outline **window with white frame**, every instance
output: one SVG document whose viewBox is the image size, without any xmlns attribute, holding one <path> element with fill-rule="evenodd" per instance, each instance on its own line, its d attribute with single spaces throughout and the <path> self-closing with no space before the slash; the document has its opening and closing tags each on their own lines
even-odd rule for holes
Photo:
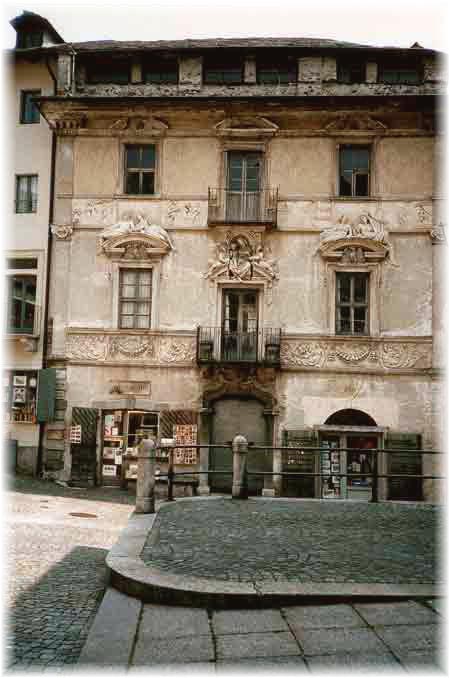
<svg viewBox="0 0 450 678">
<path fill-rule="evenodd" d="M 336 334 L 351 335 L 365 335 L 369 334 L 369 274 L 364 272 L 336 272 L 336 312 L 335 316 L 336 326 Z"/>
<path fill-rule="evenodd" d="M 119 328 L 124 329 L 141 329 L 150 328 L 151 322 L 152 288 L 152 270 L 148 269 L 120 269 L 119 276 Z"/>
<path fill-rule="evenodd" d="M 16 194 L 15 213 L 32 213 L 37 211 L 37 199 L 38 175 L 16 175 Z"/>
</svg>

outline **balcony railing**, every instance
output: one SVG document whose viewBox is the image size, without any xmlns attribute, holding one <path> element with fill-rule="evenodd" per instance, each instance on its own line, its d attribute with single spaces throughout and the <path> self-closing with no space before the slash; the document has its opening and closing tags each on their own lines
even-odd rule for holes
<svg viewBox="0 0 450 678">
<path fill-rule="evenodd" d="M 217 364 L 221 363 L 248 364 L 259 364 L 276 367 L 280 365 L 281 329 L 267 328 L 246 332 L 231 332 L 221 327 L 197 327 L 197 364 Z"/>
<path fill-rule="evenodd" d="M 223 188 L 210 188 L 208 190 L 208 224 L 231 223 L 257 223 L 266 224 L 276 228 L 277 220 L 278 188 L 268 188 L 255 191 L 234 191 Z"/>
</svg>

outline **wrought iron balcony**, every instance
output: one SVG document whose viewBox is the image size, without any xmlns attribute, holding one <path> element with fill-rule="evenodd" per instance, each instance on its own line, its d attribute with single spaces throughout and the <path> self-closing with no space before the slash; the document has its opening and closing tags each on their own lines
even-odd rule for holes
<svg viewBox="0 0 450 678">
<path fill-rule="evenodd" d="M 215 188 L 209 187 L 208 192 L 208 225 L 228 223 L 266 224 L 273 228 L 277 225 L 278 188 L 268 188 L 255 191 L 234 191 L 223 188 Z"/>
<path fill-rule="evenodd" d="M 278 367 L 280 362 L 281 329 L 265 328 L 248 332 L 231 332 L 221 327 L 197 327 L 197 364 L 219 364 L 223 363 L 232 364 L 255 364 Z"/>
</svg>

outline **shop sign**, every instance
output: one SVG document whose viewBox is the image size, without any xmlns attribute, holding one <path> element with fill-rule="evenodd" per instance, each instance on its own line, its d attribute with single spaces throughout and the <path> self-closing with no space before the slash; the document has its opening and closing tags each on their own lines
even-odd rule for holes
<svg viewBox="0 0 450 678">
<path fill-rule="evenodd" d="M 116 474 L 116 466 L 114 465 L 103 465 L 102 468 L 102 475 L 105 476 L 115 476 Z"/>
<path fill-rule="evenodd" d="M 69 438 L 71 443 L 81 444 L 82 436 L 82 429 L 81 425 L 74 425 L 70 427 L 70 436 Z"/>
</svg>

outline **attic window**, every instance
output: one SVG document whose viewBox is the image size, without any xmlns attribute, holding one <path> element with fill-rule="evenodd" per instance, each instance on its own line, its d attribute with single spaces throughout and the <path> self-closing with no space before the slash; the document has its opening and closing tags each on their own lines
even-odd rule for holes
<svg viewBox="0 0 450 678">
<path fill-rule="evenodd" d="M 421 78 L 418 64 L 410 61 L 396 61 L 398 62 L 380 63 L 378 70 L 379 75 L 378 78 L 380 82 L 391 84 L 418 84 Z"/>
<path fill-rule="evenodd" d="M 258 84 L 287 84 L 296 82 L 297 78 L 297 66 L 296 61 L 287 59 L 280 61 L 269 60 L 257 60 L 257 80 Z"/>
<path fill-rule="evenodd" d="M 226 56 L 221 58 L 205 57 L 204 62 L 204 72 L 203 79 L 205 84 L 219 84 L 228 85 L 241 84 L 243 81 L 243 60 L 239 58 L 231 58 Z"/>
<path fill-rule="evenodd" d="M 347 84 L 360 83 L 365 82 L 365 62 L 344 61 L 338 61 L 338 81 Z"/>
<path fill-rule="evenodd" d="M 128 59 L 123 59 L 108 57 L 96 57 L 86 63 L 87 81 L 92 84 L 100 84 L 104 83 L 119 84 L 128 84 L 130 77 L 130 65 Z"/>
<path fill-rule="evenodd" d="M 160 58 L 159 57 L 146 59 L 143 64 L 143 82 L 150 84 L 177 84 L 178 80 L 178 61 L 172 58 L 168 59 Z"/>
<path fill-rule="evenodd" d="M 17 40 L 18 44 L 17 43 L 18 48 L 28 48 L 41 47 L 43 42 L 43 31 L 19 31 Z"/>
</svg>

